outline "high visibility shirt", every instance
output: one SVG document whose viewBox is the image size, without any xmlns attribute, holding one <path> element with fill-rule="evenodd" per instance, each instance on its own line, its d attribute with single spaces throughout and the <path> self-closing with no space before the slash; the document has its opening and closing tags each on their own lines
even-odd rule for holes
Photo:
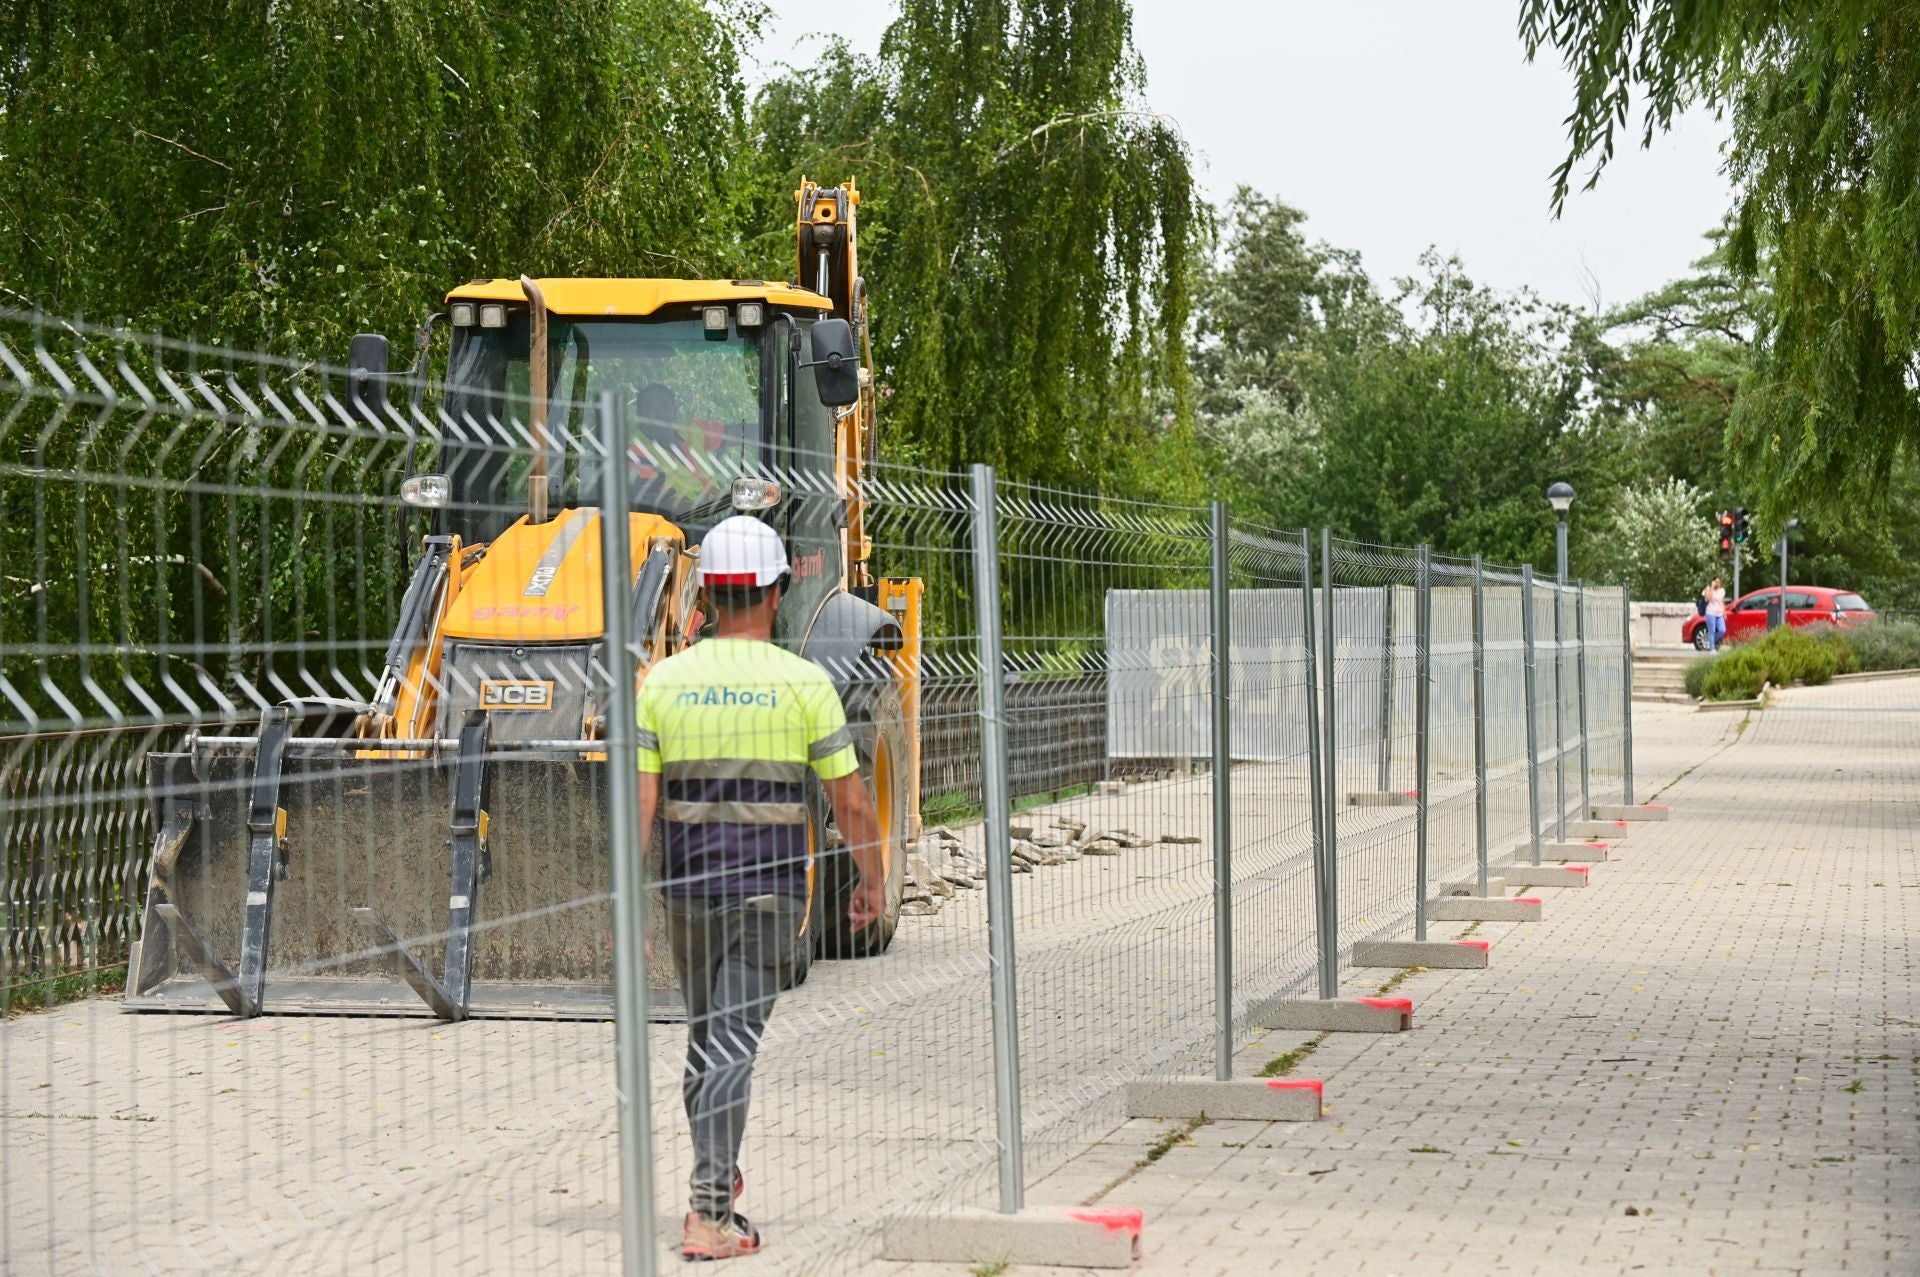
<svg viewBox="0 0 1920 1277">
<path fill-rule="evenodd" d="M 809 768 L 823 780 L 836 780 L 857 770 L 857 760 L 841 699 L 824 669 L 767 641 L 709 638 L 659 663 L 646 678 L 638 695 L 639 769 L 661 776 L 665 892 L 679 896 L 806 895 L 809 858 L 805 782 Z"/>
</svg>

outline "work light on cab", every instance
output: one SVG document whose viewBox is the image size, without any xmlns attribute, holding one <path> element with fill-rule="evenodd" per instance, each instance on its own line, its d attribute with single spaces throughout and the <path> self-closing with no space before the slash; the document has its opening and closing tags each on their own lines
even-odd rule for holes
<svg viewBox="0 0 1920 1277">
<path fill-rule="evenodd" d="M 737 511 L 743 513 L 754 513 L 772 508 L 780 502 L 783 494 L 778 482 L 760 478 L 740 477 L 733 480 L 731 491 L 731 505 Z"/>
</svg>

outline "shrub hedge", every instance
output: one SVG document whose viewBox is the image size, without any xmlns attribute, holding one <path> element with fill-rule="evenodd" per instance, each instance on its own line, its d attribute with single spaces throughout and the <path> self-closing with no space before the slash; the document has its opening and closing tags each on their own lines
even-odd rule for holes
<svg viewBox="0 0 1920 1277">
<path fill-rule="evenodd" d="M 1785 685 L 1796 681 L 1812 685 L 1822 684 L 1841 673 L 1920 669 L 1920 623 L 1891 620 L 1844 631 L 1830 627 L 1784 628 L 1690 662 L 1684 675 L 1687 694 L 1711 700 L 1734 700 L 1755 698 L 1765 684 Z"/>
</svg>

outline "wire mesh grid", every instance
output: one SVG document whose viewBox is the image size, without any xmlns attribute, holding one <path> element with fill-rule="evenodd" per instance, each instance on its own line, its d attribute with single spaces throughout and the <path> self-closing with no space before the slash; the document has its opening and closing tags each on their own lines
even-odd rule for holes
<svg viewBox="0 0 1920 1277">
<path fill-rule="evenodd" d="M 1304 988 L 1313 975 L 1316 958 L 1316 918 L 1313 895 L 1314 803 L 1309 698 L 1316 694 L 1314 633 L 1309 623 L 1308 592 L 1312 586 L 1312 554 L 1307 533 L 1236 521 L 1232 526 L 1228 554 L 1233 594 L 1230 634 L 1232 738 L 1231 898 L 1235 1041 L 1239 1041 L 1249 1005 L 1256 1000 Z"/>
<path fill-rule="evenodd" d="M 660 328 L 646 352 L 550 338 L 570 399 L 526 400 L 526 360 L 468 358 L 458 380 L 434 386 L 24 315 L 0 315 L 0 484 L 14 532 L 0 544 L 0 697 L 7 1008 L 128 984 L 127 993 L 0 1025 L 0 1253 L 9 1272 L 197 1268 L 609 1270 L 620 1262 L 622 1206 L 649 1205 L 658 1255 L 680 1245 L 684 1210 L 748 1210 L 779 1247 L 753 1267 L 829 1271 L 866 1252 L 883 1216 L 986 1203 L 1010 1148 L 1030 1181 L 1118 1122 L 1124 1081 L 1205 1071 L 1217 1026 L 1216 901 L 1231 904 L 1230 1042 L 1255 1001 L 1300 988 L 1316 963 L 1315 805 L 1324 803 L 1341 941 L 1404 934 L 1420 896 L 1472 878 L 1484 824 L 1493 857 L 1527 840 L 1523 578 L 1402 548 L 1328 539 L 1318 574 L 1307 534 L 1226 522 L 1224 513 L 1013 484 L 983 508 L 978 479 L 875 462 L 783 342 Z M 1530 602 L 1543 811 L 1578 808 L 1583 687 L 1590 785 L 1610 796 L 1623 760 L 1619 594 L 1534 580 Z M 702 596 L 693 545 L 727 513 L 760 500 L 790 559 L 769 635 L 809 666 L 723 662 L 750 597 Z M 1019 1105 L 998 1090 L 989 847 L 1004 845 Z M 644 942 L 622 1010 L 646 987 L 656 1022 L 614 1030 L 619 866 L 634 866 L 645 829 Z M 622 1095 L 648 1100 L 646 1173 L 623 1161 Z M 695 831 L 724 824 L 768 854 L 749 866 Z M 1225 658 L 1231 716 L 1216 774 L 1214 671 Z M 981 824 L 1002 773 L 1011 827 Z M 638 794 L 630 838 L 615 795 Z"/>
<path fill-rule="evenodd" d="M 1627 600 L 1620 588 L 1588 585 L 1584 590 L 1585 625 L 1590 787 L 1594 803 L 1624 802 L 1627 664 L 1632 659 L 1627 634 Z"/>
<path fill-rule="evenodd" d="M 1429 565 L 1430 680 L 1428 718 L 1426 804 L 1428 828 L 1428 895 L 1477 881 L 1479 864 L 1478 819 L 1480 798 L 1476 722 L 1484 680 L 1476 678 L 1479 656 L 1475 570 L 1472 561 L 1432 555 Z"/>
<path fill-rule="evenodd" d="M 1496 865 L 1514 858 L 1529 859 L 1531 854 L 1527 721 L 1528 647 L 1523 627 L 1526 619 L 1523 597 L 1526 579 L 1518 568 L 1483 566 L 1481 577 L 1483 632 L 1485 762 L 1488 860 Z"/>
<path fill-rule="evenodd" d="M 312 1269 L 554 1263 L 615 1253 L 610 1230 L 571 1235 L 555 1221 L 617 1194 L 608 1082 L 606 1019 L 612 1008 L 603 755 L 591 744 L 605 673 L 575 623 L 597 600 L 592 525 L 574 490 L 600 458 L 585 405 L 549 404 L 540 453 L 511 395 L 403 409 L 371 402 L 341 369 L 12 314 L 0 320 L 0 477 L 12 517 L 3 570 L 22 600 L 0 625 L 0 691 L 6 694 L 7 1000 L 59 1000 L 65 973 L 125 962 L 126 996 L 14 1021 L 0 1037 L 0 1157 L 10 1168 L 0 1221 L 10 1271 L 287 1265 Z M 556 539 L 538 548 L 510 535 L 526 476 L 552 463 Z M 433 467 L 466 479 L 436 510 L 401 500 L 400 476 Z M 565 1023 L 445 1020 L 505 1014 L 573 1019 Z M 489 643 L 514 608 L 520 642 Z"/>
<path fill-rule="evenodd" d="M 1004 652 L 1009 691 L 1064 680 L 1085 692 L 1051 696 L 1040 715 L 1102 710 L 1109 775 L 1068 789 L 1036 787 L 1039 778 L 1009 750 L 1016 885 L 1014 922 L 1019 994 L 1023 1136 L 1030 1179 L 1055 1166 L 1088 1135 L 1123 1121 L 1120 1084 L 1135 1077 L 1194 1071 L 1212 1029 L 1212 814 L 1209 770 L 1211 706 L 1210 532 L 1206 509 L 1108 499 L 1031 485 L 1006 484 L 1000 490 L 998 554 L 1005 622 Z M 1027 716 L 1010 697 L 1008 732 L 1017 741 Z"/>
<path fill-rule="evenodd" d="M 1395 935 L 1405 929 L 1421 894 L 1418 804 L 1421 800 L 1420 687 L 1427 646 L 1422 642 L 1424 556 L 1408 549 L 1324 537 L 1322 543 L 1323 656 L 1326 707 L 1323 720 L 1329 830 L 1334 842 L 1340 943 Z"/>
</svg>

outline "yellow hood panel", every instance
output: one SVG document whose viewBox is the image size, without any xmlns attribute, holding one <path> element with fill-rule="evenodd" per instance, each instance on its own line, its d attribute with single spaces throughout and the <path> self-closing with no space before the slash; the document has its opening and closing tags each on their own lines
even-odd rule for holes
<svg viewBox="0 0 1920 1277">
<path fill-rule="evenodd" d="M 605 629 L 602 600 L 601 519 L 597 509 L 576 509 L 561 512 L 545 524 L 533 525 L 524 516 L 489 543 L 485 557 L 466 575 L 447 618 L 444 634 L 449 638 L 498 642 L 553 643 L 600 638 Z M 631 576 L 636 578 L 649 541 L 662 535 L 683 543 L 681 530 L 656 514 L 630 513 Z"/>
</svg>

